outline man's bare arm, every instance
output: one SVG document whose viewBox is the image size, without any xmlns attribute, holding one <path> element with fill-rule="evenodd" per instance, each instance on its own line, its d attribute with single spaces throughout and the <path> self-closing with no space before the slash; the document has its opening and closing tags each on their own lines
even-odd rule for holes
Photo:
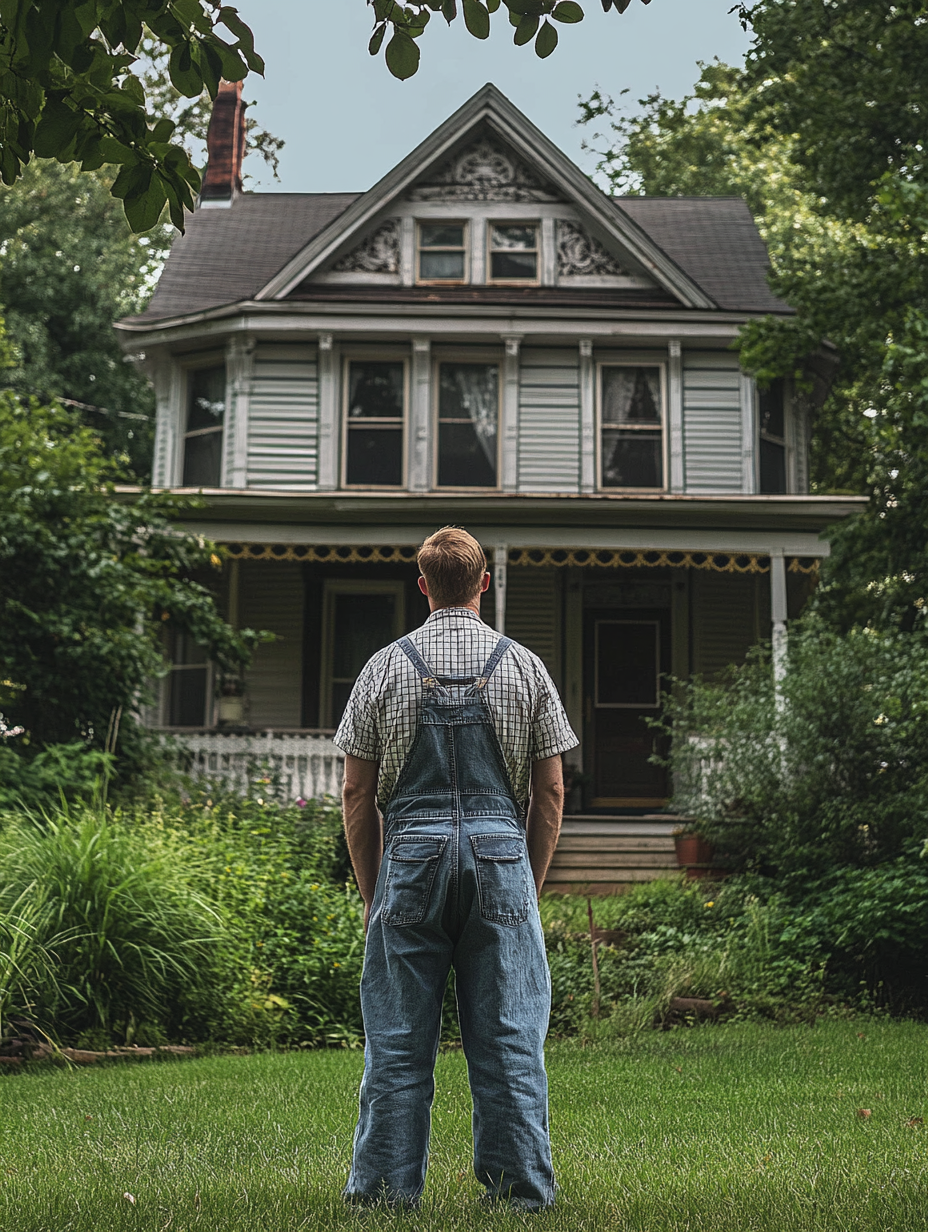
<svg viewBox="0 0 928 1232">
<path fill-rule="evenodd" d="M 346 755 L 342 801 L 346 840 L 361 895 L 365 903 L 365 925 L 373 898 L 382 857 L 382 824 L 376 803 L 379 763 Z"/>
<path fill-rule="evenodd" d="M 558 840 L 561 826 L 564 798 L 562 767 L 560 754 L 533 762 L 531 774 L 531 792 L 527 817 L 527 841 L 529 857 L 537 892 L 539 895 Z"/>
</svg>

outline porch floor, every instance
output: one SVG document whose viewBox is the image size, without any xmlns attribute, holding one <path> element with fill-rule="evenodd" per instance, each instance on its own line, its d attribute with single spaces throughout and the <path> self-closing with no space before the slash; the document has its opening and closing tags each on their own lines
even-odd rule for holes
<svg viewBox="0 0 928 1232">
<path fill-rule="evenodd" d="M 546 893 L 587 893 L 598 894 L 621 893 L 635 883 L 677 877 L 681 871 L 677 863 L 673 833 L 685 819 L 671 816 L 654 814 L 631 818 L 627 816 L 579 815 L 565 816 L 559 841 L 544 887 Z"/>
</svg>

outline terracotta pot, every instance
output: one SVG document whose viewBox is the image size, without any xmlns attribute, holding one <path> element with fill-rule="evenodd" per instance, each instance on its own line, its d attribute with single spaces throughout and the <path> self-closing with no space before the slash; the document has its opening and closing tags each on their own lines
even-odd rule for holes
<svg viewBox="0 0 928 1232">
<path fill-rule="evenodd" d="M 692 833 L 682 833 L 674 836 L 677 862 L 680 867 L 686 868 L 695 872 L 697 867 L 702 872 L 701 866 L 707 866 L 711 864 L 713 853 L 712 847 L 701 835 Z"/>
</svg>

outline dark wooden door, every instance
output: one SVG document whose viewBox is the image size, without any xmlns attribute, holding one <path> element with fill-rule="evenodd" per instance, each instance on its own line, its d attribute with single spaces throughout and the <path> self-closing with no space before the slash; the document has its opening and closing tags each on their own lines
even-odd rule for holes
<svg viewBox="0 0 928 1232">
<path fill-rule="evenodd" d="M 664 676 L 669 668 L 670 646 L 669 612 L 662 609 L 592 609 L 585 614 L 586 743 L 592 754 L 592 779 L 589 804 L 593 807 L 658 807 L 664 804 L 669 793 L 666 768 L 651 763 L 652 754 L 664 752 L 664 740 L 644 720 L 660 715 L 660 694 L 665 685 Z"/>
</svg>

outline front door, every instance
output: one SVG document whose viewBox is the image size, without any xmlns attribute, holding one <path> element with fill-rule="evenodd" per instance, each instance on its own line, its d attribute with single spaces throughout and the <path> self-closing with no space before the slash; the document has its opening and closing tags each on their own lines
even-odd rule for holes
<svg viewBox="0 0 928 1232">
<path fill-rule="evenodd" d="M 401 635 L 404 628 L 404 583 L 400 581 L 377 582 L 341 580 L 326 580 L 324 593 L 322 668 L 322 727 L 338 727 L 356 678 L 367 661 L 375 652 Z"/>
<path fill-rule="evenodd" d="M 586 742 L 592 753 L 592 776 L 590 805 L 595 808 L 662 807 L 669 793 L 666 768 L 651 763 L 652 754 L 664 754 L 666 741 L 644 721 L 660 715 L 660 692 L 666 686 L 663 676 L 669 669 L 670 645 L 669 613 L 664 609 L 593 609 L 585 613 L 585 638 Z"/>
</svg>

